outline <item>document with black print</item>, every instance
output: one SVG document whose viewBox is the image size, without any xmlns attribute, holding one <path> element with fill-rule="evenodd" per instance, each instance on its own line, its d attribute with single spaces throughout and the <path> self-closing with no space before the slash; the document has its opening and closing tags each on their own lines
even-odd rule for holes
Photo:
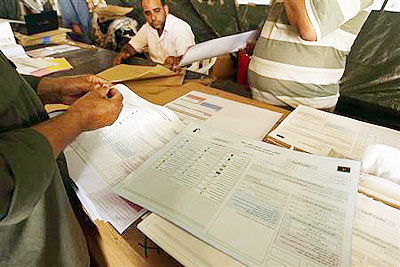
<svg viewBox="0 0 400 267">
<path fill-rule="evenodd" d="M 124 96 L 122 112 L 113 125 L 96 130 L 82 133 L 71 145 L 66 154 L 71 176 L 79 188 L 78 195 L 83 203 L 88 203 L 87 208 L 92 217 L 109 222 L 121 233 L 134 221 L 144 213 L 142 209 L 122 199 L 110 189 L 134 170 L 142 163 L 181 131 L 184 126 L 177 116 L 167 108 L 150 103 L 132 92 L 129 88 L 121 84 L 115 86 Z"/>
<path fill-rule="evenodd" d="M 360 163 L 352 160 L 323 157 L 306 154 L 281 148 L 262 142 L 196 124 L 190 124 L 177 136 L 113 189 L 119 195 L 150 210 L 174 223 L 201 239 L 247 265 L 275 266 L 289 264 L 303 266 L 307 265 L 326 266 L 349 266 L 351 262 L 351 237 L 360 168 Z"/>
</svg>

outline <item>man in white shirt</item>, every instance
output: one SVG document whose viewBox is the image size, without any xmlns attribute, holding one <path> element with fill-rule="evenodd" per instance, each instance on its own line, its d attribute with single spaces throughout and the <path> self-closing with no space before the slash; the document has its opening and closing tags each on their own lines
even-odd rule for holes
<svg viewBox="0 0 400 267">
<path fill-rule="evenodd" d="M 141 28 L 138 32 L 122 50 L 117 56 L 114 61 L 114 65 L 120 64 L 124 60 L 138 53 L 142 53 L 147 48 L 151 59 L 153 62 L 167 65 L 170 69 L 176 67 L 179 63 L 183 55 L 189 47 L 195 45 L 194 35 L 193 34 L 190 25 L 184 21 L 170 14 L 168 4 L 165 4 L 165 0 L 143 0 L 142 3 L 143 13 L 147 22 Z"/>
</svg>

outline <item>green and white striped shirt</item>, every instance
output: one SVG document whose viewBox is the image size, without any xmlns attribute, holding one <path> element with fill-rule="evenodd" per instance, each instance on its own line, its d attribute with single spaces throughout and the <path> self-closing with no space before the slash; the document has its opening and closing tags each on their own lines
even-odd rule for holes
<svg viewBox="0 0 400 267">
<path fill-rule="evenodd" d="M 278 105 L 286 105 L 295 107 L 300 104 L 318 108 L 329 108 L 335 106 L 339 96 L 339 81 L 343 74 L 347 56 L 354 41 L 369 13 L 365 9 L 372 4 L 374 0 L 305 0 L 307 14 L 317 34 L 317 42 L 306 41 L 300 38 L 297 28 L 291 25 L 286 17 L 282 1 L 275 1 L 272 5 L 266 21 L 256 45 L 249 67 L 248 78 L 254 99 Z"/>
</svg>

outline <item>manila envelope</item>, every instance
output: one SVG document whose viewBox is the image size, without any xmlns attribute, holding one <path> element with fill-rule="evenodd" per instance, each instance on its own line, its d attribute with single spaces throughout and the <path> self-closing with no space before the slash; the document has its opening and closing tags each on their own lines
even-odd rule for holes
<svg viewBox="0 0 400 267">
<path fill-rule="evenodd" d="M 179 74 L 174 76 L 164 77 L 155 78 L 139 80 L 134 80 L 124 81 L 123 84 L 130 88 L 138 87 L 155 86 L 161 87 L 178 86 L 182 85 L 184 80 L 185 74 L 186 73 L 181 73 Z"/>
<path fill-rule="evenodd" d="M 174 72 L 165 67 L 161 65 L 152 66 L 130 65 L 125 64 L 121 64 L 110 68 L 97 74 L 97 76 L 101 77 L 111 82 L 120 82 L 134 80 L 143 80 L 155 78 L 175 76 L 179 75 L 179 73 Z"/>
</svg>

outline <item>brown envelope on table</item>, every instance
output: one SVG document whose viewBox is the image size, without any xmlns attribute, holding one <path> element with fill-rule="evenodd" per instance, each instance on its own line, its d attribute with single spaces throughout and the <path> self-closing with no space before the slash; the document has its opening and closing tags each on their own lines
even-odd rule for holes
<svg viewBox="0 0 400 267">
<path fill-rule="evenodd" d="M 132 65 L 120 64 L 97 74 L 98 76 L 115 83 L 120 82 L 129 82 L 129 84 L 134 85 L 143 86 L 141 85 L 150 86 L 171 86 L 182 85 L 184 77 L 184 73 L 176 73 L 161 65 L 151 66 Z"/>
</svg>

